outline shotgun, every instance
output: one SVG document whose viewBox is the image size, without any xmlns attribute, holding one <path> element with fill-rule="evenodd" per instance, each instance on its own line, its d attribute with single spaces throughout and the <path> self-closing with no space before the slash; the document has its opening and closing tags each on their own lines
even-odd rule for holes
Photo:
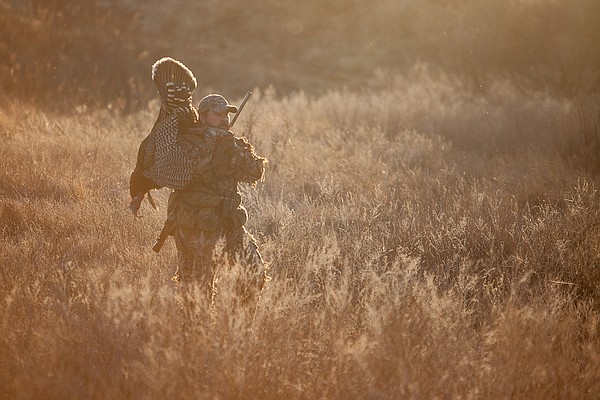
<svg viewBox="0 0 600 400">
<path fill-rule="evenodd" d="M 237 119 L 245 105 L 248 100 L 252 94 L 252 92 L 250 91 L 248 91 L 245 96 L 240 105 L 230 124 L 230 128 L 232 128 Z"/>
<path fill-rule="evenodd" d="M 168 238 L 170 236 L 174 233 L 176 226 L 175 221 L 167 219 L 165 222 L 163 227 L 156 242 L 152 248 L 156 253 L 159 253 L 164 244 Z"/>
</svg>

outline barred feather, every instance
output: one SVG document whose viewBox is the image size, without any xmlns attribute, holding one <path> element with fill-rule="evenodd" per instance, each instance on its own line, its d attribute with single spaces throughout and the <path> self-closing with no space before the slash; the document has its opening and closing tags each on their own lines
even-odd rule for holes
<svg viewBox="0 0 600 400">
<path fill-rule="evenodd" d="M 167 115 L 175 107 L 185 106 L 191 102 L 193 92 L 197 86 L 197 82 L 195 77 L 191 71 L 181 62 L 169 57 L 164 57 L 155 62 L 152 67 L 152 78 L 158 90 L 161 100 L 161 106 L 166 108 Z"/>
<path fill-rule="evenodd" d="M 182 189 L 192 180 L 193 168 L 193 160 L 185 152 L 182 148 L 178 140 L 178 129 L 179 119 L 177 113 L 171 113 L 166 119 L 156 126 L 153 130 L 155 137 L 155 147 L 154 158 L 152 166 L 145 171 L 144 175 L 159 185 L 173 189 Z"/>
<path fill-rule="evenodd" d="M 152 78 L 158 90 L 161 100 L 161 109 L 153 128 L 146 141 L 146 148 L 144 164 L 145 168 L 144 175 L 158 185 L 176 189 L 182 188 L 191 178 L 190 159 L 184 155 L 177 140 L 178 135 L 184 130 L 196 123 L 198 119 L 197 111 L 192 104 L 192 94 L 198 84 L 193 74 L 183 63 L 169 57 L 165 57 L 155 62 L 152 67 Z"/>
</svg>

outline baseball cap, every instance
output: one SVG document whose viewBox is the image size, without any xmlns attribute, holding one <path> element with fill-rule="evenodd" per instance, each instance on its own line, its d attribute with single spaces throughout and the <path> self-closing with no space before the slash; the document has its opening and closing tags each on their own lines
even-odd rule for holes
<svg viewBox="0 0 600 400">
<path fill-rule="evenodd" d="M 237 107 L 230 104 L 228 102 L 224 97 L 218 94 L 210 94 L 202 98 L 198 106 L 198 112 L 201 113 L 209 110 L 216 113 L 221 113 L 227 111 L 233 113 L 237 113 Z"/>
</svg>

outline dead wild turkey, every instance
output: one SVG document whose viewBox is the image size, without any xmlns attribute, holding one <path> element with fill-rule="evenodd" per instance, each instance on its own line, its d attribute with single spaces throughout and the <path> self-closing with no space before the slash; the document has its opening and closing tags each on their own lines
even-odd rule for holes
<svg viewBox="0 0 600 400">
<path fill-rule="evenodd" d="M 177 140 L 179 134 L 184 132 L 198 121 L 198 114 L 192 103 L 192 96 L 197 84 L 196 79 L 191 71 L 181 62 L 169 57 L 164 57 L 155 62 L 152 67 L 152 79 L 157 87 L 161 102 L 161 107 L 156 121 L 151 131 L 141 144 L 138 151 L 136 165 L 130 179 L 131 210 L 137 216 L 143 198 L 147 194 L 150 202 L 156 209 L 156 205 L 149 193 L 151 189 L 166 187 L 173 189 L 182 189 L 192 179 L 191 166 L 192 162 L 178 145 Z"/>
</svg>

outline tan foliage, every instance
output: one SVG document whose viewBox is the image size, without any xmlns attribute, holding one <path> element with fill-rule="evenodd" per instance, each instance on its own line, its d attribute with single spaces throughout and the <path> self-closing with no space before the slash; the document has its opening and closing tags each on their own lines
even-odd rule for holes
<svg viewBox="0 0 600 400">
<path fill-rule="evenodd" d="M 432 80 L 422 72 L 409 79 L 387 76 L 388 87 L 369 93 L 335 92 L 314 99 L 300 93 L 278 99 L 272 92 L 257 91 L 237 127 L 270 160 L 265 181 L 244 190 L 250 212 L 249 228 L 257 235 L 273 276 L 257 305 L 239 305 L 235 288 L 246 273 L 236 265 L 220 269 L 219 290 L 213 306 L 203 290 L 194 287 L 184 296 L 171 280 L 177 257 L 170 241 L 158 256 L 150 248 L 165 216 L 144 204 L 141 219 L 132 218 L 128 209 L 127 179 L 134 162 L 137 145 L 151 128 L 157 109 L 119 118 L 107 112 L 61 117 L 40 113 L 17 103 L 0 114 L 0 233 L 2 240 L 0 255 L 0 397 L 29 399 L 47 398 L 332 398 L 589 398 L 600 392 L 599 269 L 600 219 L 596 177 L 583 171 L 560 151 L 571 135 L 570 122 L 577 119 L 568 102 L 531 92 L 523 98 L 509 85 L 498 88 L 493 97 L 474 95 L 452 80 L 433 80 L 439 90 L 428 90 Z M 167 193 L 158 192 L 157 198 L 164 207 Z"/>
</svg>

